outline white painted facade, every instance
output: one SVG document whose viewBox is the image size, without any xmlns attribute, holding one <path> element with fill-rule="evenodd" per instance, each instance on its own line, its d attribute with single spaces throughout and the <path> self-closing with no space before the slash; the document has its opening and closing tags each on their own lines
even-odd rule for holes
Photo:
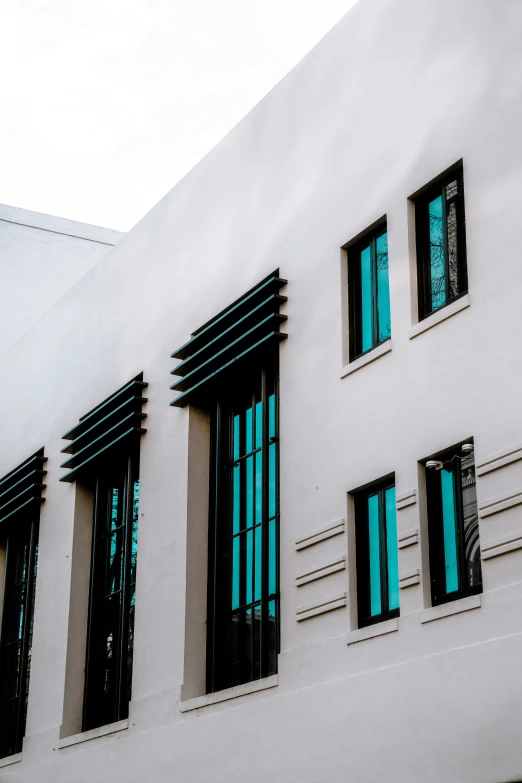
<svg viewBox="0 0 522 783">
<path fill-rule="evenodd" d="M 187 783 L 264 783 L 268 780 L 310 783 L 441 783 L 501 783 L 522 780 L 522 407 L 520 403 L 522 270 L 518 232 L 522 178 L 522 4 L 517 0 L 361 0 L 338 25 L 224 140 L 0 359 L 0 477 L 44 445 L 47 458 L 46 499 L 43 503 L 27 729 L 21 759 L 0 768 L 0 777 L 11 783 L 143 783 L 178 780 Z M 187 499 L 193 475 L 205 476 L 206 465 L 189 459 L 193 412 L 170 407 L 171 354 L 197 328 L 276 268 L 286 280 L 287 339 L 280 348 L 281 468 L 281 649 L 278 678 L 236 692 L 185 703 L 191 661 L 201 650 L 186 649 L 195 617 L 186 614 L 187 581 L 196 569 L 187 559 L 187 520 L 200 525 Z M 84 414 L 141 371 L 148 383 L 147 430 L 141 441 L 140 519 L 133 688 L 129 722 L 77 738 L 67 737 L 63 727 L 72 647 L 69 608 L 79 589 L 71 574 L 78 500 L 74 484 L 59 484 L 62 434 Z M 418 461 L 471 437 L 475 440 L 484 588 L 482 596 L 440 608 L 430 607 L 423 473 Z M 412 194 L 461 158 L 465 176 L 469 298 L 426 331 L 417 324 Z M 349 491 L 394 472 L 396 477 L 400 547 L 401 617 L 370 637 L 356 629 L 353 512 Z M 343 246 L 385 214 L 388 223 L 392 330 L 391 350 L 347 373 Z M 347 565 L 301 587 L 303 573 L 335 562 Z"/>
<path fill-rule="evenodd" d="M 113 246 L 119 241 L 123 234 L 113 230 L 0 204 L 0 355 L 4 352 L 26 333 L 59 298 Z"/>
</svg>

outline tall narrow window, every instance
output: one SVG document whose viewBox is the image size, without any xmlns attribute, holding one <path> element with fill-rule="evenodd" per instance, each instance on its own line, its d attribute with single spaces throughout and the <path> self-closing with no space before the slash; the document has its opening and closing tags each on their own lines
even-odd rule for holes
<svg viewBox="0 0 522 783">
<path fill-rule="evenodd" d="M 386 227 L 381 226 L 376 232 L 366 235 L 362 241 L 348 250 L 349 276 L 350 345 L 350 360 L 353 360 L 390 338 L 391 332 L 390 299 L 388 267 L 388 244 Z"/>
<path fill-rule="evenodd" d="M 355 495 L 355 519 L 358 611 L 359 628 L 400 616 L 397 531 L 396 520 L 396 504 L 395 487 L 393 483 L 387 483 Z"/>
<path fill-rule="evenodd" d="M 467 273 L 463 174 L 462 169 L 445 178 L 416 201 L 416 221 L 419 309 L 420 320 L 462 296 L 468 289 Z"/>
<path fill-rule="evenodd" d="M 473 444 L 469 443 L 458 449 L 447 453 L 437 460 L 429 460 L 426 464 L 426 473 L 429 537 L 430 570 L 433 606 L 442 603 L 482 592 L 482 581 L 480 547 Z"/>
<path fill-rule="evenodd" d="M 118 721 L 127 717 L 131 693 L 138 524 L 139 485 L 137 456 L 128 456 L 110 469 L 101 471 L 96 482 L 94 525 L 93 530 L 92 565 L 83 729 L 86 730 Z"/>
<path fill-rule="evenodd" d="M 0 481 L 0 548 L 4 550 L 5 568 L 3 575 L 3 603 L 0 639 L 0 759 L 21 752 L 25 730 L 30 674 L 35 592 L 38 553 L 39 507 L 42 501 L 41 492 L 44 487 L 43 452 L 39 453 Z"/>
<path fill-rule="evenodd" d="M 213 440 L 213 474 L 216 480 L 211 489 L 212 504 L 210 540 L 209 627 L 207 666 L 208 691 L 214 691 L 275 674 L 277 670 L 279 602 L 278 568 L 278 405 L 276 372 L 267 368 L 256 374 L 250 383 L 246 383 L 234 394 L 218 400 L 212 418 Z"/>
</svg>

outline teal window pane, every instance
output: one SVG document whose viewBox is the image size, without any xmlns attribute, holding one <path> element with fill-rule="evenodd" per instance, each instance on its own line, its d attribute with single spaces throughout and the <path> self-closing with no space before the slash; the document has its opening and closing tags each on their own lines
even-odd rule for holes
<svg viewBox="0 0 522 783">
<path fill-rule="evenodd" d="M 239 532 L 240 526 L 240 506 L 241 494 L 240 473 L 241 469 L 240 465 L 235 465 L 233 468 L 233 508 L 232 512 L 233 530 L 233 534 Z"/>
<path fill-rule="evenodd" d="M 240 455 L 239 449 L 240 439 L 240 415 L 235 415 L 233 421 L 233 456 L 234 460 L 238 459 Z"/>
<path fill-rule="evenodd" d="M 269 595 L 273 595 L 276 593 L 277 583 L 277 562 L 276 557 L 277 547 L 276 534 L 277 536 L 276 527 L 276 520 L 272 519 L 269 523 Z"/>
<path fill-rule="evenodd" d="M 398 552 L 397 530 L 396 515 L 396 495 L 395 486 L 386 490 L 385 495 L 386 529 L 388 573 L 388 600 L 389 604 L 388 609 L 391 610 L 399 608 L 399 575 Z"/>
<path fill-rule="evenodd" d="M 255 442 L 255 448 L 260 448 L 262 445 L 262 402 L 258 402 L 256 405 L 255 414 L 255 427 L 256 431 Z"/>
<path fill-rule="evenodd" d="M 275 418 L 275 394 L 272 394 L 269 398 L 268 404 L 269 410 L 269 438 L 275 437 L 275 427 L 276 423 Z"/>
<path fill-rule="evenodd" d="M 454 489 L 453 480 L 453 473 L 442 469 L 441 476 L 443 522 L 444 551 L 445 561 L 446 591 L 448 593 L 458 590 L 459 586 L 457 555 L 456 518 Z"/>
<path fill-rule="evenodd" d="M 245 453 L 250 453 L 253 449 L 253 417 L 252 408 L 248 408 L 246 411 L 246 421 L 245 425 L 246 431 L 246 449 Z"/>
<path fill-rule="evenodd" d="M 361 351 L 365 352 L 373 347 L 373 330 L 372 325 L 373 321 L 372 310 L 372 285 L 371 252 L 370 245 L 360 252 L 361 291 Z"/>
<path fill-rule="evenodd" d="M 378 341 L 381 342 L 391 337 L 390 291 L 389 286 L 388 259 L 388 247 L 387 232 L 376 238 L 377 292 L 378 324 Z"/>
<path fill-rule="evenodd" d="M 430 277 L 431 309 L 435 310 L 442 306 L 446 303 L 446 286 L 445 263 L 444 238 L 443 211 L 443 200 L 441 195 L 430 202 L 428 207 L 429 221 L 430 265 Z"/>
<path fill-rule="evenodd" d="M 114 530 L 121 524 L 120 519 L 120 515 L 119 488 L 113 488 L 111 498 L 110 530 Z"/>
<path fill-rule="evenodd" d="M 132 526 L 131 558 L 131 584 L 134 584 L 136 580 L 137 546 L 138 542 L 138 521 L 139 499 L 140 482 L 137 479 L 134 483 L 133 492 L 133 503 Z"/>
<path fill-rule="evenodd" d="M 269 618 L 275 618 L 276 614 L 276 601 L 270 601 L 268 605 L 269 609 L 268 608 Z"/>
<path fill-rule="evenodd" d="M 368 499 L 369 551 L 370 601 L 370 614 L 373 616 L 381 614 L 382 609 L 381 598 L 380 555 L 379 505 L 379 499 L 378 495 L 372 495 Z"/>
<path fill-rule="evenodd" d="M 240 537 L 238 536 L 232 539 L 232 609 L 239 607 L 240 595 Z"/>
<path fill-rule="evenodd" d="M 269 463 L 268 502 L 268 517 L 271 518 L 275 516 L 276 512 L 276 444 L 272 443 L 269 447 Z"/>
<path fill-rule="evenodd" d="M 261 586 L 262 564 L 262 529 L 259 524 L 255 529 L 255 578 L 254 601 L 257 601 L 261 599 Z"/>
<path fill-rule="evenodd" d="M 246 595 L 245 602 L 248 604 L 252 602 L 253 584 L 254 551 L 253 548 L 253 530 L 249 530 L 246 534 Z"/>
<path fill-rule="evenodd" d="M 258 524 L 262 522 L 262 490 L 263 468 L 262 452 L 257 452 L 255 456 L 255 523 Z"/>
<path fill-rule="evenodd" d="M 253 475 L 254 467 L 254 457 L 251 456 L 246 459 L 246 527 L 249 528 L 253 526 L 254 522 L 254 473 Z"/>
</svg>

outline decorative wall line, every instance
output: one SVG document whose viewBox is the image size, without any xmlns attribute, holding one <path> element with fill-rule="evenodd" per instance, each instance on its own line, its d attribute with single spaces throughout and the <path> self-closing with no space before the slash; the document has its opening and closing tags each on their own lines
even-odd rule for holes
<svg viewBox="0 0 522 783">
<path fill-rule="evenodd" d="M 297 622 L 303 621 L 315 616 L 346 606 L 346 592 L 342 592 L 321 600 L 299 607 L 296 611 L 296 618 Z"/>
<path fill-rule="evenodd" d="M 397 496 L 396 501 L 396 506 L 398 511 L 406 507 L 417 503 L 417 493 L 416 489 L 412 489 Z"/>
<path fill-rule="evenodd" d="M 321 566 L 315 566 L 300 574 L 296 577 L 297 585 L 298 587 L 311 582 L 325 577 L 329 575 L 345 569 L 346 567 L 346 555 L 343 555 L 328 563 Z"/>
<path fill-rule="evenodd" d="M 492 454 L 476 466 L 476 472 L 477 476 L 482 476 L 506 466 L 517 461 L 522 460 L 522 443 Z"/>
<path fill-rule="evenodd" d="M 399 532 L 398 537 L 398 548 L 401 549 L 417 544 L 419 540 L 419 529 L 415 528 L 404 532 Z"/>
<path fill-rule="evenodd" d="M 399 582 L 400 590 L 420 583 L 420 569 L 416 568 L 400 574 Z"/>
<path fill-rule="evenodd" d="M 297 540 L 296 539 L 295 547 L 297 551 L 303 550 L 304 549 L 329 538 L 345 532 L 345 520 L 341 519 L 329 524 L 310 533 Z"/>
<path fill-rule="evenodd" d="M 485 500 L 479 507 L 479 517 L 484 518 L 501 512 L 512 507 L 522 504 L 522 487 L 517 487 L 513 489 L 494 497 Z"/>
<path fill-rule="evenodd" d="M 522 533 L 519 532 L 510 534 L 483 544 L 481 547 L 481 552 L 482 560 L 490 559 L 522 548 Z"/>
</svg>

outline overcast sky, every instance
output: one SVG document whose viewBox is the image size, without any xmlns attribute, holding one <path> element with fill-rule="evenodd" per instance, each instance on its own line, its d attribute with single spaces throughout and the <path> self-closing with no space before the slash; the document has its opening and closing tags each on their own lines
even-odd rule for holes
<svg viewBox="0 0 522 783">
<path fill-rule="evenodd" d="M 127 231 L 306 54 L 323 35 L 355 4 L 355 0 L 0 0 L 0 202 Z"/>
</svg>

